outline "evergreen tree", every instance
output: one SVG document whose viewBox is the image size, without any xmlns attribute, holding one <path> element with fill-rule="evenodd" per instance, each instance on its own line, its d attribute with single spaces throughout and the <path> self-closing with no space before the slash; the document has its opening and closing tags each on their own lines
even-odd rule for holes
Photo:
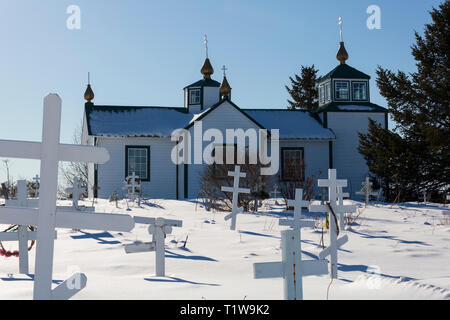
<svg viewBox="0 0 450 320">
<path fill-rule="evenodd" d="M 293 100 L 288 100 L 289 106 L 288 108 L 293 110 L 297 109 L 301 109 L 312 110 L 318 108 L 318 91 L 316 87 L 316 83 L 318 71 L 313 64 L 311 67 L 305 66 L 301 66 L 301 76 L 296 75 L 295 73 L 294 78 L 290 77 L 292 88 L 285 86 L 292 99 Z"/>
<path fill-rule="evenodd" d="M 435 200 L 441 200 L 436 195 L 445 191 L 450 185 L 450 64 L 449 60 L 450 46 L 450 1 L 445 1 L 439 8 L 431 10 L 432 23 L 425 26 L 424 37 L 415 32 L 416 44 L 412 46 L 412 54 L 417 63 L 417 71 L 409 75 L 399 71 L 395 73 L 378 66 L 377 75 L 377 84 L 381 93 L 388 102 L 389 112 L 396 124 L 393 132 L 387 131 L 371 120 L 368 135 L 360 135 L 360 142 L 359 151 L 366 159 L 371 172 L 383 180 L 385 189 L 388 193 L 388 200 L 417 200 L 422 189 L 435 194 Z"/>
</svg>

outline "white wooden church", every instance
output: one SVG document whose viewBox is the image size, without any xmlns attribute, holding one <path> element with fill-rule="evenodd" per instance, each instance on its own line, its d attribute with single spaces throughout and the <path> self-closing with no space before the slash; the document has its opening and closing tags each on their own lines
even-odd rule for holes
<svg viewBox="0 0 450 320">
<path fill-rule="evenodd" d="M 225 129 L 279 129 L 279 172 L 276 179 L 290 179 L 286 159 L 294 159 L 305 164 L 305 176 L 313 175 L 317 178 L 325 178 L 329 168 L 336 168 L 340 179 L 348 179 L 347 191 L 352 195 L 361 189 L 361 183 L 369 173 L 366 163 L 357 150 L 359 143 L 358 132 L 366 133 L 370 118 L 388 127 L 388 110 L 371 102 L 369 88 L 370 76 L 346 64 L 348 54 L 342 41 L 337 55 L 340 65 L 318 80 L 319 98 L 319 108 L 313 111 L 298 111 L 288 110 L 283 106 L 273 109 L 250 109 L 234 104 L 231 97 L 231 88 L 224 73 L 222 84 L 212 79 L 214 71 L 208 56 L 201 70 L 203 78 L 184 88 L 184 107 L 146 107 L 99 105 L 93 103 L 94 94 L 89 83 L 86 90 L 82 144 L 105 147 L 112 157 L 106 164 L 89 166 L 89 185 L 98 187 L 92 190 L 99 198 L 107 198 L 116 191 L 121 195 L 124 179 L 134 172 L 142 179 L 144 195 L 152 198 L 185 199 L 197 198 L 199 191 L 199 174 L 206 164 L 174 164 L 171 159 L 171 153 L 176 143 L 170 139 L 172 132 L 177 129 L 193 130 L 195 121 L 202 121 L 202 131 L 212 127 L 221 130 L 225 136 Z"/>
</svg>

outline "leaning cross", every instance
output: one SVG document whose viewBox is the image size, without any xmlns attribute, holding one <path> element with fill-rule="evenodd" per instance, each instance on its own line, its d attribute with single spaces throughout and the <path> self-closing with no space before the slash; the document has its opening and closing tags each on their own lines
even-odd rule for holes
<svg viewBox="0 0 450 320">
<path fill-rule="evenodd" d="M 303 300 L 303 277 L 315 275 L 324 275 L 328 273 L 328 262 L 325 260 L 312 260 L 306 261 L 301 259 L 301 237 L 300 233 L 293 230 L 286 230 L 281 231 L 282 241 L 282 262 L 256 263 L 254 265 L 254 279 L 279 278 L 284 278 L 284 300 Z"/>
<path fill-rule="evenodd" d="M 337 191 L 338 187 L 347 187 L 347 180 L 337 180 L 337 174 L 336 169 L 329 169 L 329 179 L 327 180 L 320 179 L 318 182 L 318 187 L 328 187 L 328 203 L 324 205 L 309 205 L 309 212 L 327 212 L 329 217 L 330 225 L 330 246 L 320 253 L 318 258 L 323 258 L 329 255 L 331 264 L 330 273 L 332 279 L 336 279 L 338 272 L 338 249 L 349 240 L 346 234 L 338 240 L 337 219 L 335 214 L 342 214 L 356 211 L 356 206 L 339 206 L 337 203 Z"/>
<path fill-rule="evenodd" d="M 236 230 L 236 220 L 237 214 L 241 213 L 244 211 L 242 207 L 238 209 L 238 201 L 239 193 L 250 193 L 250 189 L 244 188 L 239 188 L 239 181 L 241 177 L 244 178 L 246 177 L 246 173 L 240 173 L 240 166 L 235 166 L 235 172 L 229 171 L 227 175 L 234 177 L 234 181 L 233 188 L 229 187 L 222 187 L 221 190 L 225 192 L 233 192 L 232 205 L 232 212 L 223 219 L 227 220 L 232 219 L 231 226 L 231 230 Z"/>
<path fill-rule="evenodd" d="M 85 287 L 87 280 L 85 275 L 79 273 L 75 274 L 52 290 L 52 276 L 54 249 L 54 238 L 55 228 L 83 229 L 117 231 L 131 231 L 135 225 L 132 217 L 125 215 L 104 214 L 100 213 L 81 215 L 77 212 L 56 212 L 58 169 L 59 161 L 78 162 L 104 163 L 109 160 L 109 154 L 105 148 L 77 145 L 60 144 L 61 104 L 61 98 L 55 94 L 50 94 L 44 98 L 44 106 L 42 142 L 28 142 L 0 140 L 0 157 L 13 158 L 33 159 L 40 160 L 40 169 L 41 183 L 39 205 L 39 209 L 27 208 L 14 208 L 8 207 L 0 208 L 0 223 L 28 226 L 38 226 L 34 286 L 33 295 L 35 299 L 45 300 L 54 299 L 68 299 Z M 73 282 L 77 283 L 74 289 Z"/>
<path fill-rule="evenodd" d="M 133 253 L 155 251 L 156 253 L 155 257 L 156 261 L 156 276 L 161 277 L 165 277 L 165 249 L 164 240 L 167 234 L 170 234 L 172 231 L 172 227 L 182 227 L 182 221 L 178 220 L 170 220 L 162 218 L 153 218 L 139 217 L 135 216 L 134 220 L 136 224 L 145 224 L 149 225 L 148 233 L 152 234 L 152 242 L 144 243 L 138 243 L 130 244 L 125 246 L 125 253 Z"/>
<path fill-rule="evenodd" d="M 73 180 L 73 186 L 70 188 L 66 188 L 66 192 L 72 194 L 72 204 L 73 208 L 77 209 L 79 208 L 78 203 L 79 200 L 83 193 L 86 191 L 85 188 L 82 188 L 77 177 L 76 176 Z"/>
<path fill-rule="evenodd" d="M 315 221 L 310 221 L 302 220 L 301 217 L 302 208 L 308 208 L 309 204 L 309 201 L 302 201 L 303 195 L 303 189 L 296 189 L 296 196 L 295 200 L 288 200 L 288 207 L 294 207 L 294 220 L 287 219 L 283 219 L 279 220 L 279 225 L 284 226 L 290 226 L 295 232 L 300 232 L 302 227 L 315 227 Z"/>
<path fill-rule="evenodd" d="M 37 231 L 28 231 L 28 226 L 18 225 L 18 232 L 4 232 L 0 233 L 0 241 L 19 241 L 19 273 L 24 274 L 29 274 L 28 251 L 28 241 L 35 241 L 37 238 Z M 18 180 L 17 183 L 17 194 L 14 206 L 19 207 L 28 207 L 27 198 L 27 189 L 26 180 Z M 6 205 L 8 206 L 8 202 L 11 203 L 11 200 L 8 200 Z M 56 231 L 55 233 L 55 240 L 56 238 Z"/>
<path fill-rule="evenodd" d="M 362 190 L 355 193 L 355 194 L 360 195 L 364 195 L 365 199 L 365 206 L 367 207 L 369 203 L 369 198 L 371 195 L 376 196 L 380 193 L 371 191 L 372 183 L 369 177 L 366 177 L 365 182 L 362 182 L 361 185 L 363 186 Z"/>
</svg>

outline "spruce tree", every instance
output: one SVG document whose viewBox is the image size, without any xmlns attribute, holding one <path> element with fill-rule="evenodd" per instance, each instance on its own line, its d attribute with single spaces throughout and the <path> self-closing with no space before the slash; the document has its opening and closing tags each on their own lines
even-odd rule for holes
<svg viewBox="0 0 450 320">
<path fill-rule="evenodd" d="M 294 110 L 298 109 L 307 110 L 315 110 L 318 106 L 318 91 L 316 87 L 316 83 L 318 71 L 313 64 L 311 67 L 305 66 L 301 66 L 301 76 L 295 74 L 294 77 L 290 77 L 291 85 L 292 87 L 285 86 L 292 99 L 292 100 L 287 99 L 289 104 L 288 108 Z"/>
<path fill-rule="evenodd" d="M 436 200 L 440 200 L 441 196 L 436 195 L 444 193 L 450 184 L 450 64 L 449 60 L 450 44 L 450 1 L 446 1 L 436 9 L 431 10 L 432 23 L 426 25 L 423 37 L 415 33 L 416 42 L 412 47 L 412 55 L 416 61 L 417 71 L 408 75 L 400 70 L 396 73 L 378 66 L 377 73 L 377 84 L 381 94 L 386 98 L 390 114 L 396 125 L 391 133 L 371 120 L 368 134 L 360 136 L 359 152 L 366 158 L 370 171 L 384 181 L 385 190 L 390 192 L 388 196 L 389 200 L 417 200 L 423 190 L 434 194 Z"/>
</svg>

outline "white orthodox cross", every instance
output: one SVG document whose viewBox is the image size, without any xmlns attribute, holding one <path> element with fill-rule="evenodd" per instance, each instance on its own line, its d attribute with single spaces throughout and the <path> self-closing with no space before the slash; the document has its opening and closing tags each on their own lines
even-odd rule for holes
<svg viewBox="0 0 450 320">
<path fill-rule="evenodd" d="M 301 237 L 300 233 L 293 230 L 285 230 L 281 232 L 282 240 L 282 262 L 254 263 L 254 279 L 279 278 L 284 278 L 284 300 L 303 300 L 303 277 L 315 275 L 324 275 L 328 273 L 328 262 L 325 260 L 302 260 L 301 253 Z"/>
<path fill-rule="evenodd" d="M 21 207 L 34 208 L 38 208 L 39 204 L 39 199 L 28 199 L 27 194 L 27 189 L 26 180 L 18 180 L 17 183 L 17 188 L 16 199 L 11 199 L 5 200 L 5 206 L 10 207 Z"/>
<path fill-rule="evenodd" d="M 365 199 L 365 206 L 368 206 L 369 202 L 369 197 L 373 195 L 374 196 L 376 196 L 380 194 L 377 192 L 373 192 L 371 189 L 372 185 L 373 185 L 369 177 L 366 177 L 365 182 L 362 182 L 361 185 L 363 186 L 362 191 L 359 191 L 354 194 L 360 195 L 364 195 Z"/>
<path fill-rule="evenodd" d="M 36 182 L 34 182 L 35 196 L 37 199 L 39 196 L 39 183 L 40 179 L 38 174 L 36 174 L 36 176 L 32 179 Z"/>
<path fill-rule="evenodd" d="M 423 192 L 423 201 L 425 205 L 427 201 L 427 193 L 425 189 Z"/>
<path fill-rule="evenodd" d="M 237 214 L 241 213 L 244 211 L 242 207 L 238 209 L 238 201 L 239 193 L 245 193 L 249 194 L 251 189 L 243 188 L 239 188 L 239 181 L 241 177 L 244 178 L 246 177 L 246 173 L 240 173 L 240 166 L 235 166 L 235 172 L 229 171 L 227 175 L 234 177 L 234 182 L 233 187 L 222 187 L 221 190 L 225 192 L 233 192 L 232 205 L 232 212 L 223 219 L 227 220 L 232 219 L 231 226 L 231 230 L 236 230 L 236 220 Z"/>
<path fill-rule="evenodd" d="M 79 162 L 104 163 L 109 160 L 109 154 L 105 148 L 77 145 L 60 144 L 61 106 L 61 98 L 55 94 L 50 94 L 44 98 L 44 108 L 42 138 L 42 142 L 28 142 L 0 140 L 0 157 L 30 159 L 40 160 L 40 169 L 41 183 L 39 205 L 39 209 L 6 207 L 0 208 L 0 223 L 27 226 L 38 226 L 37 233 L 37 242 L 35 266 L 34 288 L 33 293 L 34 299 L 46 300 L 55 299 L 68 299 L 85 287 L 87 280 L 85 275 L 79 273 L 75 274 L 52 290 L 52 277 L 54 250 L 54 242 L 55 228 L 83 229 L 117 231 L 127 232 L 133 229 L 134 223 L 132 217 L 125 215 L 96 213 L 81 215 L 77 212 L 56 212 L 58 169 L 59 161 Z"/>
<path fill-rule="evenodd" d="M 24 274 L 29 274 L 28 251 L 28 241 L 35 241 L 37 238 L 37 231 L 28 231 L 28 226 L 18 225 L 18 232 L 4 232 L 0 233 L 0 241 L 4 242 L 13 241 L 18 241 L 19 245 L 19 273 Z M 18 180 L 17 183 L 17 188 L 16 199 L 13 203 L 15 207 L 28 207 L 27 191 L 27 187 L 26 180 Z M 11 205 L 11 200 L 7 200 L 6 206 Z M 55 233 L 55 240 L 56 238 L 56 231 Z"/>
<path fill-rule="evenodd" d="M 343 191 L 343 187 L 337 187 L 338 204 L 340 208 L 344 206 L 344 198 L 349 198 L 350 196 L 350 194 L 348 193 L 344 193 Z M 339 213 L 339 222 L 340 230 L 344 230 L 345 228 L 345 213 L 341 213 L 340 215 Z"/>
<path fill-rule="evenodd" d="M 70 188 L 66 188 L 66 192 L 72 194 L 72 202 L 73 208 L 78 209 L 78 202 L 83 193 L 86 191 L 85 188 L 82 188 L 77 177 L 75 177 L 73 181 L 73 186 Z"/>
<path fill-rule="evenodd" d="M 208 41 L 206 33 L 204 36 L 204 41 L 206 53 L 206 58 L 208 58 Z"/>
<path fill-rule="evenodd" d="M 278 185 L 274 185 L 274 188 L 272 192 L 270 193 L 273 194 L 275 201 L 274 199 L 275 205 L 278 205 L 278 200 L 277 202 L 278 196 Z"/>
<path fill-rule="evenodd" d="M 149 225 L 148 233 L 152 234 L 152 242 L 144 243 L 138 243 L 130 244 L 125 246 L 125 251 L 127 254 L 132 253 L 155 251 L 156 267 L 156 276 L 161 277 L 165 277 L 165 244 L 164 244 L 166 235 L 172 233 L 172 227 L 182 227 L 182 221 L 178 220 L 172 220 L 161 218 L 153 218 L 139 217 L 135 216 L 134 220 L 136 224 L 145 224 Z"/>
<path fill-rule="evenodd" d="M 338 240 L 338 230 L 336 213 L 342 215 L 345 213 L 356 212 L 356 206 L 340 206 L 337 202 L 337 197 L 338 187 L 347 187 L 347 180 L 337 180 L 337 174 L 336 169 L 329 169 L 328 180 L 319 179 L 318 182 L 319 187 L 328 187 L 328 203 L 324 205 L 309 205 L 309 212 L 326 212 L 328 213 L 330 229 L 329 233 L 330 235 L 330 246 L 324 250 L 319 254 L 319 258 L 324 258 L 330 254 L 330 274 L 332 279 L 336 279 L 338 274 L 338 249 L 349 240 L 346 234 Z"/>
<path fill-rule="evenodd" d="M 141 186 L 139 185 L 141 184 L 137 183 L 137 179 L 139 179 L 139 176 L 136 176 L 134 171 L 131 176 L 126 177 L 126 179 L 124 189 L 126 189 L 128 193 L 128 198 L 129 196 L 130 201 L 134 202 L 137 196 L 136 189 Z M 128 180 L 132 180 L 130 182 L 130 184 L 128 184 Z"/>
<path fill-rule="evenodd" d="M 340 41 L 343 42 L 343 20 L 341 16 L 339 18 L 340 34 Z"/>
<path fill-rule="evenodd" d="M 296 189 L 296 195 L 295 200 L 288 200 L 288 207 L 294 207 L 294 220 L 287 219 L 283 219 L 279 220 L 279 225 L 284 226 L 290 226 L 293 230 L 297 232 L 301 232 L 302 227 L 315 227 L 315 221 L 309 221 L 303 220 L 301 215 L 302 211 L 302 208 L 308 208 L 310 203 L 303 200 L 303 189 Z"/>
</svg>

